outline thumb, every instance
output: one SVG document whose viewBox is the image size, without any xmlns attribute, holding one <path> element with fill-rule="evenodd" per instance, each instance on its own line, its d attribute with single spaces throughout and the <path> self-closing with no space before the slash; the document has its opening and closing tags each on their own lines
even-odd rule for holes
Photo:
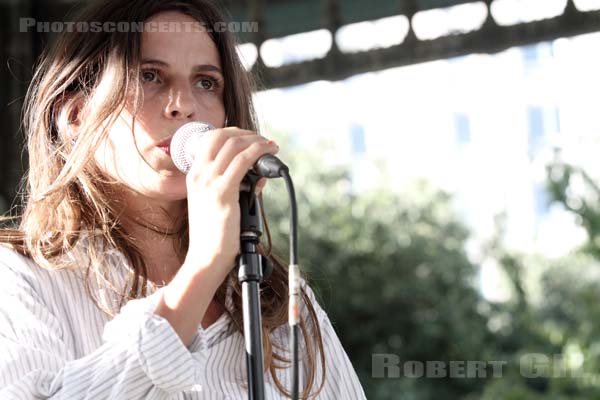
<svg viewBox="0 0 600 400">
<path fill-rule="evenodd" d="M 256 185 L 255 192 L 257 195 L 261 194 L 262 190 L 263 190 L 267 183 L 267 179 L 264 177 L 260 179 L 259 180 Z"/>
</svg>

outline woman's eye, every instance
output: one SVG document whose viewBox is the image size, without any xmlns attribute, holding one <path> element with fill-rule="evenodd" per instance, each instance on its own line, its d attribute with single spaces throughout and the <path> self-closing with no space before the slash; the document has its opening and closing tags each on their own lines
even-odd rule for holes
<svg viewBox="0 0 600 400">
<path fill-rule="evenodd" d="M 217 86 L 217 82 L 214 78 L 208 77 L 203 77 L 198 81 L 197 85 L 203 89 L 211 91 L 215 89 Z"/>
<path fill-rule="evenodd" d="M 145 70 L 141 72 L 141 77 L 143 82 L 153 82 L 157 80 L 158 76 L 158 75 L 157 71 L 153 70 Z"/>
</svg>

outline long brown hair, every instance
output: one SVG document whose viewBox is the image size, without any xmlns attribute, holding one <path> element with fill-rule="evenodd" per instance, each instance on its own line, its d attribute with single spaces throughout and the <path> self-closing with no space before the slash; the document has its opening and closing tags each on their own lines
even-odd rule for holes
<svg viewBox="0 0 600 400">
<path fill-rule="evenodd" d="M 18 227 L 0 229 L 0 242 L 8 244 L 46 269 L 85 268 L 86 289 L 95 304 L 104 312 L 115 315 L 100 304 L 91 287 L 91 281 L 102 282 L 118 296 L 120 308 L 128 300 L 146 296 L 148 292 L 148 270 L 139 249 L 124 228 L 119 206 L 115 200 L 115 185 L 94 162 L 93 154 L 126 104 L 128 93 L 134 93 L 134 105 L 140 101 L 139 77 L 141 32 L 64 32 L 41 59 L 28 90 L 23 111 L 23 127 L 27 136 L 29 167 L 22 192 L 24 208 L 13 216 L 2 217 L 3 221 L 18 220 Z M 75 21 L 112 21 L 143 22 L 159 12 L 179 11 L 210 27 L 225 20 L 221 11 L 207 0 L 106 0 L 93 2 L 76 15 Z M 252 100 L 252 92 L 257 87 L 238 59 L 235 36 L 226 30 L 214 30 L 209 33 L 219 52 L 225 79 L 223 98 L 228 125 L 254 131 L 259 130 Z M 259 251 L 271 259 L 273 266 L 272 275 L 264 281 L 261 293 L 265 368 L 269 370 L 279 390 L 288 397 L 289 392 L 277 378 L 276 369 L 289 366 L 289 360 L 275 350 L 285 350 L 270 339 L 270 332 L 286 323 L 288 302 L 287 268 L 272 252 L 271 239 L 265 219 L 267 246 L 259 245 Z M 309 370 L 302 397 L 317 396 L 325 382 L 325 355 L 316 312 L 307 294 L 303 291 L 302 295 L 307 311 L 301 325 Z M 234 269 L 215 293 L 215 298 L 231 316 L 233 329 L 243 333 L 241 291 Z M 122 290 L 112 285 L 104 245 L 120 252 L 127 260 L 134 272 Z M 85 249 L 89 262 L 87 266 L 73 265 L 64 255 L 74 248 L 84 234 L 90 244 Z M 187 212 L 180 231 L 168 233 L 176 236 L 179 255 L 185 255 L 188 245 Z M 76 135 L 72 135 L 72 124 L 79 113 L 85 115 Z M 316 382 L 317 358 L 322 367 L 321 383 L 316 391 L 312 390 Z M 225 308 L 225 298 L 228 287 L 232 292 L 233 310 Z"/>
</svg>

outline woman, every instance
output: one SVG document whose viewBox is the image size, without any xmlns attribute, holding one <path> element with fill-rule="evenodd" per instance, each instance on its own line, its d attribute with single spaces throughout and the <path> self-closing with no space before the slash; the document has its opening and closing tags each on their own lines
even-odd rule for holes
<svg viewBox="0 0 600 400">
<path fill-rule="evenodd" d="M 76 21 L 145 22 L 143 32 L 66 32 L 39 65 L 26 99 L 24 128 L 28 135 L 29 165 L 25 203 L 18 228 L 0 231 L 0 266 L 0 397 L 4 399 L 147 399 L 246 398 L 246 378 L 240 289 L 233 266 L 239 250 L 239 185 L 246 172 L 262 154 L 278 152 L 278 145 L 258 135 L 251 98 L 252 85 L 236 54 L 234 40 L 230 32 L 213 32 L 209 29 L 224 18 L 209 1 L 110 0 L 91 4 Z M 363 391 L 331 324 L 307 286 L 303 289 L 301 383 L 304 397 L 335 399 L 364 398 Z M 288 398 L 291 384 L 287 324 L 287 271 L 271 254 L 274 270 L 262 289 L 263 324 L 267 398 Z M 216 126 L 198 151 L 191 171 L 185 176 L 174 167 L 167 150 L 170 137 L 184 123 L 200 120 Z"/>
</svg>

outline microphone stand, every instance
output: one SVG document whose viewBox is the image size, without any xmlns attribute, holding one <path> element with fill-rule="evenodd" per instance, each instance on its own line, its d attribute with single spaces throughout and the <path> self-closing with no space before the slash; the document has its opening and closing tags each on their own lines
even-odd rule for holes
<svg viewBox="0 0 600 400">
<path fill-rule="evenodd" d="M 250 170 L 243 181 L 239 199 L 241 214 L 240 249 L 241 253 L 238 257 L 238 279 L 241 284 L 243 308 L 244 331 L 248 385 L 248 400 L 264 400 L 264 373 L 261 312 L 259 291 L 262 280 L 270 275 L 272 267 L 267 258 L 262 256 L 256 251 L 262 234 L 263 225 L 260 210 L 260 204 L 255 192 L 255 188 L 260 176 Z"/>
</svg>

